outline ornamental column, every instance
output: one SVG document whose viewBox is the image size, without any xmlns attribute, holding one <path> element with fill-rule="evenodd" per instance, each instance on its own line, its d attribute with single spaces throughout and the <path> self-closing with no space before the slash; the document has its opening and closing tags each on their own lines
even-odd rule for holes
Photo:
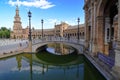
<svg viewBox="0 0 120 80">
<path fill-rule="evenodd" d="M 104 32 L 103 34 L 104 30 L 104 20 L 103 16 L 97 16 L 97 34 L 96 32 L 97 39 L 97 43 L 98 47 L 97 45 L 97 50 L 102 53 L 104 53 Z"/>
<path fill-rule="evenodd" d="M 89 45 L 88 41 L 89 43 L 89 39 L 88 36 L 89 38 L 88 31 L 89 31 L 88 24 L 88 9 L 85 5 L 84 11 L 85 9 L 85 47 L 88 48 L 88 43 Z"/>
<path fill-rule="evenodd" d="M 96 22 L 96 10 L 97 12 L 96 8 L 97 10 L 96 5 L 97 7 L 96 3 L 97 4 L 95 0 L 94 5 L 94 18 L 93 22 L 94 20 L 93 27 L 94 27 L 93 30 L 93 53 L 95 54 L 93 54 L 95 57 L 97 50 L 97 39 L 96 41 L 97 38 L 97 34 L 96 36 L 97 31 Z"/>
<path fill-rule="evenodd" d="M 90 33 L 91 31 L 90 36 L 90 51 L 93 52 L 93 40 L 94 28 L 94 2 L 91 2 L 91 12 L 90 17 L 91 15 L 90 23 L 91 27 L 90 31 L 91 29 Z M 93 55 L 92 53 L 91 55 Z"/>
</svg>

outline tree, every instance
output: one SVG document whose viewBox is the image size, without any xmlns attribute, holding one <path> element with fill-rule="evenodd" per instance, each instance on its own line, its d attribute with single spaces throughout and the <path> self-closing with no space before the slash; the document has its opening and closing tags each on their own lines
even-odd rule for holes
<svg viewBox="0 0 120 80">
<path fill-rule="evenodd" d="M 10 30 L 5 27 L 1 27 L 0 32 L 0 38 L 10 38 Z"/>
</svg>

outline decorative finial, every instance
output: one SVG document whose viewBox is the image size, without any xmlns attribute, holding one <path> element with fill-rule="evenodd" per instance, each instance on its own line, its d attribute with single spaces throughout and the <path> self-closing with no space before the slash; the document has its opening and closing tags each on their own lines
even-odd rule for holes
<svg viewBox="0 0 120 80">
<path fill-rule="evenodd" d="M 18 10 L 18 5 L 16 5 L 16 10 Z"/>
</svg>

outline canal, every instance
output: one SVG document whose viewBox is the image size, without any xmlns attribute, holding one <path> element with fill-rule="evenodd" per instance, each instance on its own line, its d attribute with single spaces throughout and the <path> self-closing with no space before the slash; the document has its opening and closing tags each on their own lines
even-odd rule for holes
<svg viewBox="0 0 120 80">
<path fill-rule="evenodd" d="M 73 47 L 65 45 L 66 44 L 61 44 L 55 43 L 57 44 L 48 44 L 45 50 L 41 50 L 40 52 L 34 54 L 22 53 L 21 54 L 0 59 L 0 80 L 106 80 L 88 60 L 85 56 L 81 54 L 77 54 L 77 51 Z"/>
</svg>

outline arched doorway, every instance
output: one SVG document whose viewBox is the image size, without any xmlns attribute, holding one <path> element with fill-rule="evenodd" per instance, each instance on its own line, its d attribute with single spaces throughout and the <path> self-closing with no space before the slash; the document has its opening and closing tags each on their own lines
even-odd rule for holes
<svg viewBox="0 0 120 80">
<path fill-rule="evenodd" d="M 118 28 L 117 30 L 118 26 L 118 0 L 99 0 L 97 4 L 97 8 L 96 11 L 97 9 L 96 20 L 96 43 L 97 47 L 98 59 L 99 57 L 99 60 L 101 55 L 105 57 L 100 59 L 104 61 L 103 62 L 107 63 L 105 64 L 109 63 L 108 65 L 113 67 L 114 66 L 117 64 L 118 66 L 119 64 L 119 62 L 115 62 L 120 60 L 115 57 L 116 54 L 114 50 L 116 46 L 116 42 L 118 33 Z"/>
<path fill-rule="evenodd" d="M 105 0 L 101 0 L 99 6 L 98 4 L 97 19 L 97 30 L 98 28 L 97 32 L 98 30 L 97 36 L 98 34 L 97 39 L 98 41 L 97 42 L 99 51 L 105 54 L 106 55 L 110 55 L 110 57 L 112 53 L 112 57 L 114 53 L 115 43 L 117 36 L 117 25 L 116 21 L 118 13 L 118 9 L 117 4 L 118 4 L 118 0 L 113 0 L 111 1 L 107 0 L 103 1 Z"/>
<path fill-rule="evenodd" d="M 105 33 L 104 31 L 105 35 L 104 37 L 105 41 L 104 40 L 105 44 L 105 53 L 109 55 L 110 57 L 114 57 L 115 55 L 114 49 L 116 45 L 115 44 L 116 42 L 117 30 L 116 31 L 117 25 L 114 23 L 116 23 L 116 19 L 118 18 L 116 18 L 118 14 L 118 7 L 117 6 L 118 0 L 112 0 L 114 1 L 109 1 L 107 2 L 105 7 L 104 9 L 105 23 L 105 27 L 104 25 L 105 28 L 104 29 Z"/>
</svg>

